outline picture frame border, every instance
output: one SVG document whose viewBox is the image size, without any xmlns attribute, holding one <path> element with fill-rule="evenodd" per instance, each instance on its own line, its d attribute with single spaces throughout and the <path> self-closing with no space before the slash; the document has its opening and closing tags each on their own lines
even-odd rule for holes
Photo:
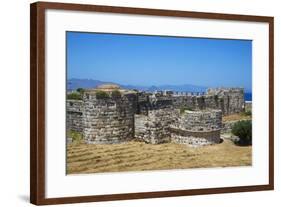
<svg viewBox="0 0 281 207">
<path fill-rule="evenodd" d="M 230 14 L 197 12 L 170 10 L 153 9 L 143 8 L 122 7 L 82 4 L 78 4 L 47 2 L 35 2 L 30 5 L 30 202 L 37 205 L 60 204 L 105 201 L 134 199 L 153 198 L 181 196 L 211 194 L 228 193 L 254 191 L 274 190 L 274 68 L 274 17 Z M 176 17 L 182 17 L 206 19 L 243 21 L 254 22 L 264 22 L 269 24 L 269 46 L 268 50 L 269 54 L 269 164 L 268 168 L 269 174 L 269 183 L 265 185 L 255 185 L 230 187 L 195 189 L 174 190 L 170 191 L 142 192 L 117 194 L 113 194 L 86 196 L 68 197 L 46 198 L 45 195 L 45 99 L 45 29 L 45 13 L 47 9 L 67 10 L 78 11 L 130 14 L 159 16 Z"/>
</svg>

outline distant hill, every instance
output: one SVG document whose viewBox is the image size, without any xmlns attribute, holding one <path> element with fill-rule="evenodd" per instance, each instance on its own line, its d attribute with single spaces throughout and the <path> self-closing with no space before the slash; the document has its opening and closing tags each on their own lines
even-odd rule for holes
<svg viewBox="0 0 281 207">
<path fill-rule="evenodd" d="M 94 88 L 102 84 L 111 83 L 120 85 L 123 88 L 130 89 L 134 89 L 146 91 L 166 90 L 169 90 L 181 92 L 205 92 L 207 88 L 208 87 L 188 84 L 180 85 L 161 85 L 157 86 L 153 85 L 149 86 L 127 85 L 123 85 L 118 83 L 101 81 L 100 80 L 86 79 L 69 79 L 67 82 L 67 89 L 70 90 L 75 90 L 78 88 Z"/>
<path fill-rule="evenodd" d="M 86 79 L 70 79 L 68 80 L 67 81 L 67 89 L 70 90 L 76 90 L 78 88 L 94 88 L 99 85 L 107 83 L 108 82 L 98 81 L 100 80 Z"/>
</svg>

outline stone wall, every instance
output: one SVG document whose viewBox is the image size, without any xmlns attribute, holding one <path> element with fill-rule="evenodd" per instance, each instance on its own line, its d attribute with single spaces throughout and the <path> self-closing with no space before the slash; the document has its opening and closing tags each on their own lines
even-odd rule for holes
<svg viewBox="0 0 281 207">
<path fill-rule="evenodd" d="M 135 138 L 152 144 L 157 144 L 167 142 L 171 141 L 170 140 L 170 125 L 174 123 L 175 120 L 179 113 L 179 111 L 175 109 L 170 108 L 166 108 L 164 109 L 160 109 L 148 111 L 147 115 L 141 114 L 136 114 L 135 117 Z"/>
<path fill-rule="evenodd" d="M 185 130 L 198 131 L 205 131 L 216 130 L 221 128 L 222 118 L 222 114 L 221 110 L 210 110 L 196 111 L 192 111 L 186 110 L 178 119 L 176 123 L 175 121 L 174 127 Z"/>
<path fill-rule="evenodd" d="M 152 94 L 152 93 L 129 91 L 124 89 L 103 87 L 103 88 L 84 91 L 83 100 L 67 100 L 67 111 L 66 115 L 67 123 L 67 130 L 72 130 L 83 133 L 83 136 L 86 143 L 118 143 L 130 140 L 136 138 L 146 142 L 156 144 L 170 141 L 171 139 L 175 142 L 182 143 L 203 145 L 208 144 L 220 142 L 220 130 L 222 126 L 221 119 L 223 114 L 228 114 L 241 112 L 245 109 L 244 96 L 244 90 L 239 88 L 223 89 L 209 89 L 206 94 L 200 94 L 180 93 L 174 94 L 170 92 Z M 103 90 L 107 95 L 104 97 L 97 97 L 97 91 Z M 181 114 L 179 113 L 182 108 L 190 109 Z M 113 96 L 113 91 L 118 91 L 118 93 Z"/>
<path fill-rule="evenodd" d="M 222 114 L 221 110 L 204 110 L 202 111 L 185 111 L 182 115 L 177 118 L 179 119 L 173 123 L 170 128 L 171 136 L 171 141 L 175 143 L 192 145 L 190 146 L 206 145 L 218 143 L 220 142 L 220 134 L 222 123 Z"/>
<path fill-rule="evenodd" d="M 207 90 L 207 95 L 211 95 L 216 96 L 219 100 L 220 109 L 222 110 L 223 114 L 229 114 L 238 113 L 244 111 L 245 106 L 244 93 L 244 89 L 242 88 L 212 88 Z"/>
<path fill-rule="evenodd" d="M 139 114 L 148 115 L 148 112 L 152 110 L 156 110 L 160 109 L 171 108 L 173 105 L 173 99 L 169 96 L 158 95 L 147 93 L 139 93 L 138 96 L 138 100 L 136 113 Z"/>
<path fill-rule="evenodd" d="M 122 93 L 120 97 L 113 97 L 97 98 L 95 91 L 85 92 L 83 97 L 84 103 L 84 108 L 83 119 L 84 127 L 83 134 L 85 142 L 88 143 L 105 144 L 118 143 L 130 140 L 134 138 L 134 117 L 136 106 L 136 93 Z"/>
<path fill-rule="evenodd" d="M 66 126 L 67 130 L 82 132 L 84 127 L 82 122 L 83 110 L 84 106 L 83 105 L 83 101 L 81 100 L 67 100 L 66 103 L 66 111 L 67 109 L 66 116 Z"/>
<path fill-rule="evenodd" d="M 240 120 L 236 121 L 227 121 L 222 123 L 222 133 L 230 133 L 231 132 L 234 125 L 234 124 L 238 122 Z"/>
<path fill-rule="evenodd" d="M 250 120 L 246 118 L 244 119 L 237 120 L 231 121 L 226 121 L 222 123 L 222 132 L 225 133 L 229 133 L 231 132 L 233 127 L 237 122 L 241 121 L 245 120 L 243 121 Z"/>
<path fill-rule="evenodd" d="M 221 110 L 188 111 L 185 111 L 182 115 L 178 109 L 167 108 L 161 109 L 148 111 L 148 115 L 140 114 L 135 114 L 135 138 L 152 144 L 157 144 L 171 141 L 175 143 L 183 144 L 187 144 L 193 146 L 206 145 L 218 143 L 220 142 L 220 133 L 222 122 L 222 114 Z"/>
<path fill-rule="evenodd" d="M 194 132 L 190 131 L 171 128 L 171 140 L 173 143 L 184 144 L 191 146 L 199 146 L 210 145 L 220 143 L 220 130 L 216 130 L 205 132 Z"/>
<path fill-rule="evenodd" d="M 171 107 L 179 109 L 182 108 L 187 108 L 195 110 L 214 109 L 220 109 L 224 115 L 230 114 L 237 113 L 244 111 L 245 106 L 244 97 L 244 90 L 241 88 L 218 88 L 216 89 L 208 89 L 207 94 L 203 95 L 199 94 L 199 95 L 184 94 L 184 95 L 180 94 L 172 95 L 174 94 L 165 95 L 165 93 L 160 93 L 152 94 L 143 92 L 138 94 L 138 98 L 137 113 L 139 114 L 143 114 L 147 115 L 149 110 L 154 110 Z"/>
</svg>

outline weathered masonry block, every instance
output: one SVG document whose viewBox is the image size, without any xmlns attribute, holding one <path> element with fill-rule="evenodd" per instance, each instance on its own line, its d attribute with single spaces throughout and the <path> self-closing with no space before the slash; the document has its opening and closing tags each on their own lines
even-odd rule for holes
<svg viewBox="0 0 281 207">
<path fill-rule="evenodd" d="M 220 109 L 221 109 L 223 114 L 229 114 L 238 113 L 244 111 L 245 107 L 244 93 L 244 89 L 242 88 L 211 88 L 207 90 L 207 95 L 211 95 L 216 96 L 219 100 Z"/>
<path fill-rule="evenodd" d="M 134 117 L 136 105 L 136 93 L 132 91 L 121 90 L 121 89 L 112 86 L 104 87 L 96 89 L 85 91 L 83 98 L 84 103 L 83 118 L 84 129 L 83 132 L 84 139 L 86 143 L 103 144 L 108 144 L 124 142 L 130 140 L 134 138 Z"/>
<path fill-rule="evenodd" d="M 220 134 L 222 122 L 222 114 L 221 110 L 205 110 L 201 111 L 186 111 L 179 117 L 177 122 L 170 126 L 171 134 L 171 141 L 175 143 L 183 144 L 187 144 L 193 146 L 208 145 L 213 144 L 220 143 Z"/>
<path fill-rule="evenodd" d="M 81 100 L 67 100 L 66 103 L 67 112 L 66 115 L 66 126 L 67 130 L 77 131 L 78 132 L 82 132 L 84 127 L 82 120 L 83 116 L 83 108 L 84 110 L 83 101 Z"/>
<path fill-rule="evenodd" d="M 140 114 L 136 114 L 135 117 L 135 138 L 152 144 L 157 144 L 166 142 L 170 142 L 170 125 L 173 124 L 176 118 L 179 113 L 179 111 L 171 108 L 165 108 L 163 109 L 151 110 L 147 112 L 147 115 Z"/>
<path fill-rule="evenodd" d="M 159 92 L 153 94 L 144 92 L 138 93 L 137 114 L 147 114 L 149 110 L 155 110 L 164 108 L 169 107 L 178 108 L 176 109 L 184 108 L 188 108 L 193 110 L 216 109 L 220 109 L 224 115 L 242 112 L 245 108 L 244 93 L 244 88 L 212 88 L 207 90 L 207 93 L 203 95 L 201 94 L 193 95 L 195 94 L 175 94 L 177 95 L 163 93 Z"/>
<path fill-rule="evenodd" d="M 237 113 L 245 111 L 244 90 L 241 88 L 224 88 L 208 89 L 207 94 L 181 93 L 174 93 L 171 91 L 152 93 L 121 89 L 118 85 L 110 84 L 106 84 L 100 86 L 95 89 L 86 90 L 83 94 L 82 100 L 67 100 L 66 105 L 66 110 L 67 130 L 79 132 L 83 134 L 83 138 L 86 143 L 101 144 L 108 144 L 124 142 L 134 139 L 138 139 L 148 143 L 157 144 L 171 141 L 176 143 L 187 144 L 193 146 L 213 144 L 220 142 L 220 134 L 222 126 L 222 115 Z"/>
</svg>

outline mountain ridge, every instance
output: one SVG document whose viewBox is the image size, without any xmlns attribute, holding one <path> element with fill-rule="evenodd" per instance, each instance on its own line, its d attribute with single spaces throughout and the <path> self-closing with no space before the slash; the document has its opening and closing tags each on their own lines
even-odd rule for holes
<svg viewBox="0 0 281 207">
<path fill-rule="evenodd" d="M 145 91 L 165 90 L 169 90 L 181 92 L 204 92 L 206 91 L 208 87 L 189 84 L 174 85 L 170 84 L 156 85 L 145 86 L 125 84 L 121 84 L 113 82 L 109 82 L 91 79 L 81 79 L 73 78 L 67 80 L 67 90 L 75 90 L 78 88 L 94 88 L 102 84 L 109 84 L 107 83 L 113 84 L 117 84 L 126 89 L 135 89 Z"/>
</svg>

